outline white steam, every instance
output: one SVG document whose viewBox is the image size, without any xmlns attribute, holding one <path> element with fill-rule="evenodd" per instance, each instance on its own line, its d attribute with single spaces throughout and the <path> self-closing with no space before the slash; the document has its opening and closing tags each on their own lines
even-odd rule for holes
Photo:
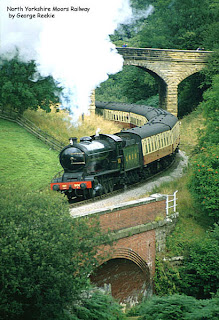
<svg viewBox="0 0 219 320">
<path fill-rule="evenodd" d="M 52 75 L 65 89 L 65 95 L 66 99 L 63 100 L 63 106 L 70 107 L 75 116 L 84 112 L 86 113 L 89 107 L 91 91 L 108 78 L 108 74 L 116 73 L 122 69 L 123 61 L 122 57 L 116 52 L 115 47 L 110 41 L 109 37 L 120 24 L 131 20 L 132 15 L 132 11 L 128 0 L 49 0 L 45 1 L 41 0 L 3 0 L 0 4 L 1 29 L 0 40 L 0 54 L 4 54 L 7 58 L 11 58 L 18 48 L 20 57 L 24 61 L 35 60 L 38 66 L 38 70 L 42 76 Z M 55 14 L 54 18 L 50 17 L 44 18 L 37 17 L 37 13 L 44 14 Z M 69 8 L 62 11 L 53 11 L 54 6 L 61 8 Z M 33 9 L 40 7 L 44 10 L 39 11 Z M 88 9 L 81 11 L 80 8 Z M 75 10 L 71 10 L 73 6 Z M 50 11 L 46 9 L 50 7 Z M 27 15 L 22 17 L 19 15 Z"/>
<path fill-rule="evenodd" d="M 145 19 L 154 12 L 154 6 L 152 5 L 150 5 L 146 8 L 148 9 L 143 10 L 135 9 L 133 10 L 133 14 L 131 16 L 128 21 L 130 24 L 135 22 L 140 19 Z M 125 23 L 126 25 L 127 23 L 127 19 Z"/>
</svg>

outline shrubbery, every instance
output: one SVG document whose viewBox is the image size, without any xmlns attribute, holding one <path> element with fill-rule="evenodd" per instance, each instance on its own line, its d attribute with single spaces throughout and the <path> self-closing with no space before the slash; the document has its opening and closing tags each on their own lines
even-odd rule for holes
<svg viewBox="0 0 219 320">
<path fill-rule="evenodd" d="M 206 237 L 201 241 L 195 241 L 190 244 L 187 252 L 184 257 L 183 266 L 179 268 L 181 280 L 181 292 L 184 292 L 186 294 L 191 295 L 199 299 L 204 299 L 209 298 L 219 290 L 219 272 L 218 274 L 219 266 L 219 226 L 215 225 L 213 230 L 207 233 Z"/>
<path fill-rule="evenodd" d="M 202 147 L 202 149 L 198 155 L 194 159 L 192 163 L 192 172 L 190 181 L 189 186 L 191 193 L 199 210 L 208 216 L 213 218 L 213 221 L 217 222 L 219 217 L 218 206 L 219 193 L 219 189 L 218 170 L 219 172 L 218 164 L 219 146 L 213 145 L 206 148 Z"/>
<path fill-rule="evenodd" d="M 171 295 L 177 293 L 179 289 L 177 284 L 179 284 L 180 278 L 179 270 L 178 269 L 173 267 L 169 261 L 164 261 L 162 255 L 161 257 L 157 256 L 156 259 L 156 272 L 154 278 L 154 282 L 155 292 L 156 294 L 161 296 L 166 295 Z"/>
<path fill-rule="evenodd" d="M 217 222 L 219 217 L 218 208 L 219 191 L 218 184 L 218 177 L 219 165 L 218 161 L 219 149 L 218 141 L 219 143 L 218 128 L 219 114 L 218 110 L 219 106 L 219 75 L 213 77 L 212 87 L 205 92 L 204 97 L 204 101 L 201 105 L 203 109 L 203 114 L 206 120 L 205 123 L 205 129 L 201 133 L 199 144 L 200 149 L 192 164 L 192 175 L 190 181 L 189 187 L 196 204 L 196 205 L 200 207 L 200 211 L 209 216 L 209 217 L 213 217 L 213 221 Z"/>
<path fill-rule="evenodd" d="M 173 295 L 166 297 L 157 297 L 155 296 L 141 304 L 138 312 L 141 320 L 153 320 L 157 319 L 168 320 L 217 320 L 219 315 L 219 303 L 217 298 L 210 300 L 197 300 L 192 297 L 181 295 Z"/>
<path fill-rule="evenodd" d="M 119 305 L 119 304 L 115 303 L 115 302 L 112 297 L 108 295 L 104 295 L 100 293 L 97 292 L 88 297 L 84 296 L 79 302 L 74 304 L 72 307 L 71 312 L 72 316 L 71 316 L 70 320 L 121 320 L 126 319 L 125 315 L 123 314 Z"/>
<path fill-rule="evenodd" d="M 14 191 L 1 187 L 0 244 L 1 253 L 0 258 L 0 319 L 5 320 L 29 319 L 46 320 L 64 319 L 64 310 L 69 309 L 70 305 L 78 299 L 82 291 L 88 287 L 88 275 L 95 266 L 97 262 L 94 257 L 96 253 L 96 246 L 102 243 L 103 239 L 97 223 L 80 219 L 73 219 L 69 214 L 68 204 L 62 197 L 52 193 L 29 192 L 17 187 L 15 181 Z"/>
</svg>

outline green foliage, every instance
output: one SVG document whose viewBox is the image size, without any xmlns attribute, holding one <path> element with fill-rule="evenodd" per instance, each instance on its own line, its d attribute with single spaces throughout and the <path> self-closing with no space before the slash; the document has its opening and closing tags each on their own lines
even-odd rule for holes
<svg viewBox="0 0 219 320">
<path fill-rule="evenodd" d="M 145 99 L 152 95 L 156 94 L 155 83 L 154 79 L 148 74 L 143 70 L 137 68 L 133 66 L 129 66 L 124 68 L 122 80 L 122 91 L 123 93 L 127 98 L 130 103 L 136 103 L 136 101 L 143 99 Z"/>
<path fill-rule="evenodd" d="M 183 81 L 180 83 L 178 91 L 178 115 L 180 118 L 190 113 L 194 110 L 195 110 L 198 105 L 202 100 L 202 96 L 205 89 L 206 91 L 206 86 L 202 85 L 204 78 L 202 74 L 198 73 L 187 78 Z"/>
<path fill-rule="evenodd" d="M 218 32 L 215 28 L 218 21 L 218 4 L 217 0 L 212 1 L 208 0 L 184 0 L 183 2 L 180 0 L 153 0 L 149 3 L 155 6 L 154 14 L 148 17 L 140 33 L 141 45 L 142 47 L 167 48 L 190 49 L 195 49 L 198 47 L 204 47 L 209 50 L 216 46 L 219 38 L 217 36 Z"/>
<path fill-rule="evenodd" d="M 50 111 L 50 106 L 53 102 L 55 104 L 59 102 L 59 98 L 58 97 L 61 91 L 61 88 L 58 88 L 54 81 L 52 77 L 42 77 L 37 73 L 36 64 L 34 61 L 28 62 L 30 63 L 21 62 L 18 57 L 14 57 L 11 61 L 1 58 L 0 61 L 0 104 L 5 108 L 16 109 L 19 113 L 23 113 L 28 108 L 36 110 L 39 107 L 47 111 Z"/>
<path fill-rule="evenodd" d="M 104 295 L 100 293 L 95 293 L 90 296 L 87 297 L 83 297 L 78 303 L 73 305 L 71 309 L 71 314 L 73 314 L 72 318 L 69 319 L 72 320 L 100 320 L 98 319 L 105 320 L 119 320 L 126 319 L 125 315 L 123 314 L 119 305 L 114 301 L 112 297 L 108 295 Z"/>
<path fill-rule="evenodd" d="M 209 87 L 210 86 L 212 85 L 212 81 L 214 76 L 218 75 L 219 71 L 219 49 L 215 49 L 213 53 L 209 56 L 207 63 L 207 65 L 202 71 L 202 72 L 205 76 L 205 79 L 204 84 Z"/>
<path fill-rule="evenodd" d="M 219 196 L 218 192 L 219 188 L 218 179 L 218 156 L 219 146 L 215 146 L 204 148 L 203 147 L 201 151 L 196 157 L 192 164 L 192 172 L 189 184 L 189 188 L 194 200 L 200 211 L 209 217 L 212 217 L 214 222 L 218 221 L 219 216 L 218 209 L 218 202 Z"/>
<path fill-rule="evenodd" d="M 199 301 L 192 297 L 181 295 L 174 295 L 166 297 L 152 297 L 150 300 L 144 301 L 139 309 L 140 319 L 143 320 L 177 320 L 217 320 L 219 313 L 219 306 L 218 299 L 207 300 L 203 301 L 201 300 Z"/>
<path fill-rule="evenodd" d="M 159 105 L 159 96 L 158 94 L 150 97 L 146 100 L 144 100 L 136 101 L 136 104 L 143 104 L 148 105 L 154 107 L 158 107 Z"/>
<path fill-rule="evenodd" d="M 1 186 L 0 231 L 1 235 L 0 242 L 1 253 L 0 258 L 0 288 L 0 320 L 42 319 L 63 319 L 63 311 L 80 296 L 82 290 L 88 287 L 88 276 L 95 266 L 97 262 L 95 258 L 96 248 L 105 238 L 101 236 L 97 222 L 83 219 L 73 219 L 69 214 L 69 208 L 63 197 L 53 193 L 29 192 L 24 189 L 15 190 Z"/>
<path fill-rule="evenodd" d="M 133 66 L 125 66 L 122 71 L 115 75 L 109 77 L 109 79 L 103 83 L 101 85 L 96 91 L 96 100 L 102 101 L 126 102 L 131 103 L 137 103 L 138 101 L 145 100 L 150 97 L 157 94 L 156 84 L 154 79 L 149 74 L 142 70 Z"/>
<path fill-rule="evenodd" d="M 187 314 L 185 320 L 217 320 L 219 316 L 219 299 L 217 298 L 213 298 L 215 299 L 205 300 L 200 300 L 199 302 L 199 306 L 198 308 L 194 308 L 190 313 L 191 314 Z"/>
<path fill-rule="evenodd" d="M 206 8 L 208 11 L 208 18 L 205 29 L 203 32 L 203 43 L 205 48 L 207 49 L 214 50 L 219 49 L 219 4 L 218 0 L 209 0 L 208 3 L 208 8 Z"/>
<path fill-rule="evenodd" d="M 201 150 L 196 156 L 191 166 L 192 170 L 192 173 L 189 185 L 190 190 L 196 204 L 200 206 L 200 211 L 213 218 L 213 221 L 218 221 L 219 216 L 218 211 L 218 172 L 219 168 L 218 161 L 218 153 L 219 149 L 218 142 L 219 141 L 218 134 L 218 128 L 219 116 L 218 112 L 219 102 L 219 76 L 217 75 L 213 77 L 212 87 L 205 92 L 204 97 L 204 102 L 202 103 L 203 113 L 206 120 L 205 123 L 206 126 L 202 133 L 199 143 Z"/>
<path fill-rule="evenodd" d="M 120 73 L 118 73 L 118 74 L 110 76 L 108 80 L 102 83 L 101 84 L 95 91 L 95 99 L 98 101 L 104 101 L 122 102 L 128 102 L 127 98 L 126 97 L 122 95 L 121 90 L 122 90 L 121 85 L 121 81 L 119 80 L 120 76 Z"/>
<path fill-rule="evenodd" d="M 219 268 L 219 226 L 215 225 L 214 231 L 208 233 L 201 241 L 195 241 L 189 245 L 188 252 L 185 252 L 184 258 L 183 265 L 180 269 L 180 275 L 182 280 L 181 284 L 182 290 L 185 294 L 191 295 L 199 299 L 203 299 L 210 298 L 212 294 L 216 294 L 219 287 L 219 276 L 218 272 Z"/>
<path fill-rule="evenodd" d="M 215 75 L 212 79 L 212 87 L 207 90 L 204 94 L 204 100 L 202 104 L 201 105 L 203 109 L 203 115 L 206 120 L 205 123 L 206 127 L 200 140 L 200 146 L 202 147 L 206 147 L 211 146 L 215 144 L 216 146 L 219 142 L 218 128 L 219 118 L 219 75 Z"/>
<path fill-rule="evenodd" d="M 169 261 L 163 261 L 162 257 L 157 257 L 156 260 L 156 271 L 154 279 L 155 293 L 160 296 L 167 295 L 171 295 L 178 292 L 177 283 L 178 281 L 179 283 L 180 276 L 177 268 L 175 268 L 171 265 Z"/>
</svg>

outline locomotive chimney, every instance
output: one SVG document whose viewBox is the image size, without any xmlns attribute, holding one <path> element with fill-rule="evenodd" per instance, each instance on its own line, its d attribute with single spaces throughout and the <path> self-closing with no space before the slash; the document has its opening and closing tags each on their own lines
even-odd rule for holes
<svg viewBox="0 0 219 320">
<path fill-rule="evenodd" d="M 75 145 L 73 144 L 77 143 L 77 137 L 73 137 L 69 138 L 69 141 L 70 145 Z"/>
</svg>

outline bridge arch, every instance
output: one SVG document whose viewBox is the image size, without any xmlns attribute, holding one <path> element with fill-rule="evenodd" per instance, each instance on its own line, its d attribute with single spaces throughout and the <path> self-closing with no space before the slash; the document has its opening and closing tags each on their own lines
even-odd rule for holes
<svg viewBox="0 0 219 320">
<path fill-rule="evenodd" d="M 148 296 L 152 294 L 151 274 L 150 273 L 149 267 L 142 257 L 136 252 L 129 248 L 118 248 L 113 251 L 111 256 L 100 265 L 90 277 L 91 282 L 98 287 L 106 288 L 110 287 L 111 293 L 114 298 L 121 303 L 129 304 L 131 305 L 137 303 L 144 296 Z"/>
<path fill-rule="evenodd" d="M 167 97 L 168 79 L 163 72 L 162 72 L 157 68 L 153 68 L 150 66 L 148 67 L 136 65 L 138 66 L 135 66 L 143 70 L 151 75 L 156 81 L 158 85 L 159 101 L 159 107 L 160 107 L 166 110 L 167 108 L 167 103 L 166 99 Z"/>
</svg>

